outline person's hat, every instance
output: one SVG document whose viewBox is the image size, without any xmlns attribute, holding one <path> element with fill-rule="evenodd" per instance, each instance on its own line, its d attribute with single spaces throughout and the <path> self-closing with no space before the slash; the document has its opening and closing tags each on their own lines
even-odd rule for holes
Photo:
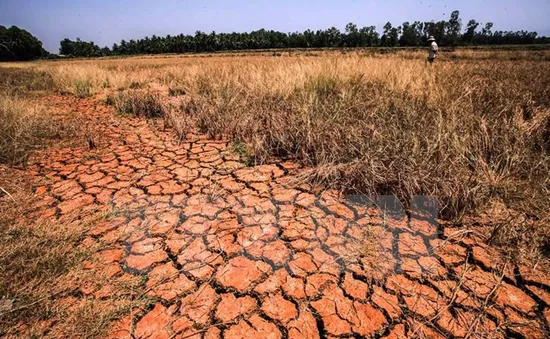
<svg viewBox="0 0 550 339">
<path fill-rule="evenodd" d="M 429 36 L 428 41 L 435 41 L 435 38 L 433 36 Z"/>
</svg>

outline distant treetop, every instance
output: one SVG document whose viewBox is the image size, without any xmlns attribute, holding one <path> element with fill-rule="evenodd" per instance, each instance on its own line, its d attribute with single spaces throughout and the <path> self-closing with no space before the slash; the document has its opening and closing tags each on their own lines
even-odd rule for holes
<svg viewBox="0 0 550 339">
<path fill-rule="evenodd" d="M 42 42 L 27 31 L 14 26 L 7 28 L 0 25 L 0 61 L 25 61 L 39 58 L 48 54 L 42 47 Z"/>
</svg>

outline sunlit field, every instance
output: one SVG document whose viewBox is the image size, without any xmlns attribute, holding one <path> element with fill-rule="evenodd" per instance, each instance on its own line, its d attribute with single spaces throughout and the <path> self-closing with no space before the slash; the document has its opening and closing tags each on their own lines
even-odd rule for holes
<svg viewBox="0 0 550 339">
<path fill-rule="evenodd" d="M 297 159 L 309 168 L 303 179 L 344 190 L 372 194 L 393 194 L 406 202 L 413 195 L 431 195 L 439 197 L 442 215 L 453 220 L 488 210 L 496 204 L 534 217 L 538 220 L 544 219 L 548 210 L 548 180 L 550 141 L 550 51 L 543 50 L 460 49 L 446 52 L 431 66 L 424 61 L 425 53 L 417 49 L 395 51 L 375 49 L 371 50 L 296 51 L 213 54 L 4 64 L 4 72 L 29 72 L 24 86 L 5 86 L 3 100 L 12 104 L 33 86 L 44 86 L 61 94 L 101 98 L 121 111 L 153 116 L 166 116 L 182 136 L 195 126 L 212 137 L 227 137 L 234 141 L 254 164 L 272 161 L 273 157 Z"/>
<path fill-rule="evenodd" d="M 23 167 L 33 153 L 74 133 L 79 121 L 60 120 L 45 113 L 43 97 L 51 94 L 92 99 L 119 114 L 133 114 L 150 119 L 158 119 L 183 141 L 187 135 L 201 133 L 212 139 L 229 140 L 234 150 L 249 166 L 278 163 L 289 160 L 304 168 L 294 180 L 320 188 L 369 195 L 394 195 L 407 207 L 412 196 L 434 196 L 438 202 L 440 219 L 456 226 L 485 225 L 487 242 L 505 251 L 511 260 L 535 265 L 549 259 L 550 170 L 550 51 L 545 49 L 531 50 L 469 49 L 443 50 L 434 64 L 427 63 L 425 50 L 351 49 L 347 50 L 272 51 L 120 58 L 82 59 L 20 63 L 0 63 L 0 163 Z M 67 250 L 58 248 L 52 253 L 45 244 L 31 244 L 39 257 L 47 252 L 63 263 Z M 14 217 L 7 213 L 23 213 L 5 208 L 0 221 L 7 226 Z M 74 236 L 65 234 L 48 236 L 52 243 L 61 242 Z M 31 277 L 12 276 L 22 281 L 39 279 L 36 274 Z M 0 258 L 3 263 L 14 258 L 12 254 Z M 23 248 L 11 245 L 20 254 Z M 90 148 L 97 147 L 90 138 Z"/>
</svg>

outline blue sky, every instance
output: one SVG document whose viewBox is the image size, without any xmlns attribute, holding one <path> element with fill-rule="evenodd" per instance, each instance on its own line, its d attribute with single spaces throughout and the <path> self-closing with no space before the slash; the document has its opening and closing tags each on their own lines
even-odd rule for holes
<svg viewBox="0 0 550 339">
<path fill-rule="evenodd" d="M 0 0 L 0 25 L 8 26 L 16 25 L 29 31 L 43 41 L 45 48 L 51 52 L 58 52 L 59 41 L 65 38 L 93 41 L 100 46 L 111 46 L 122 39 L 130 40 L 153 35 L 194 34 L 195 30 L 223 32 L 241 32 L 264 28 L 286 32 L 322 29 L 334 26 L 342 30 L 349 21 L 362 26 L 375 25 L 379 31 L 387 20 L 398 25 L 405 21 L 425 21 L 447 19 L 453 10 L 460 10 L 464 25 L 471 17 L 482 22 L 492 21 L 496 30 L 524 30 L 536 31 L 541 35 L 550 35 L 550 0 L 463 0 L 459 1 L 399 0 L 319 0 L 315 1 L 295 0 L 209 0 L 203 1 L 167 0 Z"/>
</svg>

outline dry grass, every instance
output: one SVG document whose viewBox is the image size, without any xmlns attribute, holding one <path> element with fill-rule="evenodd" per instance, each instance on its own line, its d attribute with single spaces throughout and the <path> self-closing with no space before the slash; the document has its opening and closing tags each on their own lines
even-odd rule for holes
<svg viewBox="0 0 550 339">
<path fill-rule="evenodd" d="M 19 165 L 25 163 L 30 152 L 40 146 L 42 140 L 53 135 L 53 131 L 51 127 L 50 120 L 47 116 L 43 115 L 39 106 L 33 105 L 26 101 L 11 97 L 0 95 L 0 163 L 15 164 Z"/>
<path fill-rule="evenodd" d="M 53 78 L 47 73 L 25 68 L 0 69 L 0 74 L 6 75 L 0 84 L 0 324 L 0 337 L 11 336 L 40 337 L 44 336 L 63 337 L 69 334 L 74 337 L 91 338 L 101 336 L 104 329 L 123 314 L 129 313 L 130 308 L 141 307 L 149 302 L 144 298 L 132 300 L 140 291 L 142 281 L 126 282 L 123 287 L 116 283 L 117 296 L 96 301 L 92 298 L 74 298 L 80 294 L 77 288 L 87 281 L 101 282 L 93 271 L 83 271 L 83 260 L 88 258 L 92 248 L 85 249 L 77 246 L 86 230 L 95 221 L 56 222 L 30 218 L 25 215 L 32 204 L 32 189 L 24 172 L 15 168 L 25 165 L 32 152 L 50 144 L 54 140 L 58 142 L 71 142 L 78 128 L 76 119 L 57 116 L 35 99 L 47 93 L 51 93 Z M 43 83 L 48 78 L 50 83 Z"/>
<path fill-rule="evenodd" d="M 104 278 L 102 274 L 86 268 L 85 263 L 98 248 L 91 248 L 78 245 L 87 230 L 104 215 L 99 215 L 88 220 L 81 220 L 57 222 L 32 219 L 24 216 L 32 200 L 31 188 L 24 174 L 16 170 L 0 165 L 0 234 L 0 316 L 0 336 L 37 337 L 65 337 L 92 338 L 101 337 L 114 320 L 130 313 L 131 309 L 141 309 L 147 306 L 150 301 L 145 297 L 135 298 L 142 294 L 143 282 L 139 279 L 119 281 Z M 91 282 L 103 285 L 110 285 L 116 293 L 102 299 L 88 298 L 82 296 L 79 288 Z"/>
<path fill-rule="evenodd" d="M 13 96 L 24 96 L 22 97 L 42 95 L 54 89 L 54 84 L 52 76 L 48 73 L 43 71 L 37 71 L 32 68 L 8 67 L 0 67 L 0 94 L 3 94 Z"/>
<path fill-rule="evenodd" d="M 310 167 L 302 178 L 329 186 L 370 194 L 394 194 L 406 203 L 412 195 L 431 195 L 439 197 L 443 215 L 460 223 L 463 216 L 486 211 L 495 203 L 502 203 L 506 209 L 529 217 L 547 235 L 550 152 L 550 79 L 548 50 L 458 50 L 445 52 L 433 67 L 425 63 L 425 51 L 368 49 L 349 51 L 331 50 L 327 51 L 283 52 L 274 57 L 272 51 L 207 55 L 72 61 L 59 63 L 37 63 L 34 67 L 51 75 L 55 84 L 60 90 L 77 94 L 78 83 L 87 82 L 90 94 L 107 94 L 118 90 L 111 100 L 121 111 L 154 117 L 171 99 L 182 99 L 181 110 L 165 109 L 165 117 L 182 135 L 188 131 L 190 116 L 201 130 L 213 137 L 228 136 L 247 154 L 251 163 L 259 163 L 274 156 L 295 158 Z M 514 232 L 503 237 L 519 239 L 522 232 Z"/>
<path fill-rule="evenodd" d="M 24 164 L 29 154 L 53 137 L 61 138 L 60 125 L 30 98 L 53 90 L 82 97 L 105 95 L 118 111 L 148 117 L 161 117 L 183 137 L 190 131 L 192 123 L 212 137 L 228 136 L 234 140 L 234 149 L 251 163 L 260 163 L 276 157 L 294 158 L 308 166 L 301 179 L 346 190 L 371 194 L 394 194 L 406 203 L 412 195 L 437 195 L 445 216 L 459 222 L 465 214 L 490 227 L 488 241 L 508 251 L 510 259 L 535 263 L 549 258 L 549 239 L 550 101 L 549 51 L 460 50 L 445 54 L 431 67 L 424 62 L 425 52 L 367 50 L 350 52 L 332 51 L 285 52 L 275 57 L 270 52 L 172 57 L 139 58 L 11 64 L 9 69 L 0 67 L 0 110 L 0 163 Z M 94 274 L 81 271 L 82 260 L 87 254 L 75 247 L 87 226 L 82 223 L 58 225 L 30 222 L 21 217 L 29 200 L 29 187 L 8 169 L 0 168 L 0 278 L 0 336 L 10 333 L 20 322 L 28 323 L 26 333 L 41 336 L 43 328 L 53 328 L 52 337 L 70 333 L 77 337 L 98 337 L 109 322 L 132 309 L 146 307 L 148 300 L 132 300 L 144 286 L 140 281 L 117 287 L 121 295 L 99 301 L 83 298 L 71 299 L 76 293 L 74 288 Z M 212 183 L 208 195 L 215 199 L 218 184 Z M 95 147 L 93 139 L 88 139 L 89 148 Z"/>
<path fill-rule="evenodd" d="M 113 104 L 117 112 L 125 114 L 132 114 L 143 117 L 151 118 L 164 116 L 165 110 L 159 96 L 148 91 L 132 90 L 127 91 L 121 91 L 113 97 L 108 97 L 107 101 Z"/>
<path fill-rule="evenodd" d="M 212 136 L 228 135 L 237 140 L 245 141 L 256 159 L 266 159 L 272 154 L 296 157 L 312 167 L 309 177 L 324 183 L 367 193 L 394 194 L 406 202 L 411 195 L 438 195 L 447 215 L 458 217 L 465 211 L 473 211 L 495 198 L 515 205 L 529 203 L 527 208 L 545 211 L 544 202 L 548 187 L 549 145 L 548 125 L 550 121 L 548 94 L 550 79 L 545 63 L 479 62 L 473 64 L 441 63 L 432 68 L 417 60 L 366 58 L 349 57 L 336 59 L 296 60 L 292 63 L 281 63 L 268 60 L 261 64 L 210 65 L 201 69 L 188 84 L 194 94 L 186 109 L 196 116 L 199 127 Z"/>
<path fill-rule="evenodd" d="M 52 92 L 55 88 L 52 76 L 44 71 L 39 71 L 32 67 L 27 68 L 11 67 L 0 67 L 0 163 L 14 165 L 24 165 L 32 151 L 39 149 L 45 145 L 52 139 L 58 140 L 71 134 L 73 129 L 67 122 L 55 121 L 51 115 L 46 113 L 46 108 L 37 102 L 36 98 Z"/>
<path fill-rule="evenodd" d="M 0 196 L 0 267 L 0 296 L 8 306 L 0 311 L 0 334 L 9 333 L 9 329 L 20 322 L 31 318 L 41 320 L 49 319 L 53 310 L 51 300 L 64 291 L 58 289 L 57 280 L 75 266 L 82 257 L 82 253 L 75 251 L 71 245 L 77 240 L 79 233 L 73 228 L 69 228 L 45 222 L 33 222 L 22 217 L 26 207 L 30 201 L 30 188 L 21 173 L 4 167 L 0 167 L 0 185 L 6 193 Z"/>
</svg>

